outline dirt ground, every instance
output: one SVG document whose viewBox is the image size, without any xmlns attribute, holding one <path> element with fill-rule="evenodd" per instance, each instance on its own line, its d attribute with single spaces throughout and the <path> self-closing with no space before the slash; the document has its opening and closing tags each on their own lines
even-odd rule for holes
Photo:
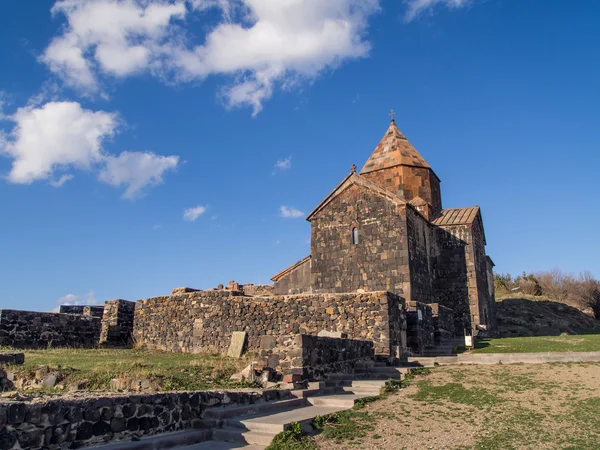
<svg viewBox="0 0 600 450">
<path fill-rule="evenodd" d="M 435 368 L 431 374 L 414 378 L 410 386 L 383 400 L 368 404 L 353 419 L 362 433 L 326 438 L 326 433 L 315 438 L 318 448 L 330 450 L 359 448 L 369 449 L 600 449 L 600 363 L 564 363 L 562 364 L 471 366 L 450 366 Z"/>
</svg>

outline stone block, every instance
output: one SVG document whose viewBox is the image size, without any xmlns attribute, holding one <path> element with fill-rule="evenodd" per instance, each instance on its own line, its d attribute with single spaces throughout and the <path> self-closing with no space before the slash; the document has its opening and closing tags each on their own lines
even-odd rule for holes
<svg viewBox="0 0 600 450">
<path fill-rule="evenodd" d="M 229 357 L 237 358 L 241 357 L 245 349 L 247 337 L 247 332 L 242 332 L 237 331 L 232 333 L 231 342 L 228 352 Z"/>
<path fill-rule="evenodd" d="M 335 331 L 322 330 L 316 335 L 320 337 L 341 338 L 347 338 L 348 334 L 343 332 Z"/>
</svg>

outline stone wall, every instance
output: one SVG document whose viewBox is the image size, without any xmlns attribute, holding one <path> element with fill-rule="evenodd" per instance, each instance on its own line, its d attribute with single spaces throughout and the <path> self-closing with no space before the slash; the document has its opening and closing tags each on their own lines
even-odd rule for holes
<svg viewBox="0 0 600 450">
<path fill-rule="evenodd" d="M 193 428 L 200 429 L 205 428 L 209 440 L 211 422 L 203 419 L 205 411 L 210 408 L 248 404 L 286 399 L 290 397 L 290 392 L 285 389 L 259 392 L 193 392 L 163 393 L 143 395 L 63 399 L 53 398 L 42 403 L 8 402 L 0 402 L 0 448 L 5 450 L 30 449 L 62 449 L 88 447 L 112 441 L 130 441 L 145 436 L 166 432 Z"/>
<path fill-rule="evenodd" d="M 350 339 L 374 341 L 375 353 L 388 355 L 402 352 L 401 332 L 406 328 L 403 310 L 404 299 L 394 294 L 385 292 L 338 294 L 306 294 L 294 296 L 254 297 L 243 297 L 240 293 L 225 291 L 203 291 L 179 295 L 159 297 L 138 301 L 135 309 L 134 338 L 137 344 L 152 349 L 189 352 L 227 352 L 233 331 L 246 331 L 248 335 L 248 350 L 260 349 L 260 337 L 264 335 L 317 334 L 321 330 L 345 332 Z"/>
<path fill-rule="evenodd" d="M 59 313 L 84 315 L 94 317 L 102 318 L 104 309 L 104 306 L 82 305 L 60 305 Z"/>
<path fill-rule="evenodd" d="M 307 257 L 276 275 L 272 279 L 274 282 L 274 291 L 275 295 L 289 295 L 311 292 L 312 288 L 311 275 L 311 258 Z"/>
<path fill-rule="evenodd" d="M 328 292 L 379 291 L 384 290 L 402 294 L 409 284 L 408 249 L 406 234 L 406 207 L 360 184 L 353 184 L 333 199 L 311 219 L 311 241 L 313 292 Z M 358 231 L 358 243 L 353 243 L 353 228 Z"/>
<path fill-rule="evenodd" d="M 33 312 L 3 309 L 0 312 L 0 346 L 9 346 L 17 348 L 45 348 L 49 346 L 56 347 L 95 347 L 98 343 L 102 321 L 96 317 L 70 314 Z"/>
<path fill-rule="evenodd" d="M 423 354 L 423 351 L 427 348 L 433 347 L 435 343 L 434 338 L 434 326 L 432 312 L 432 307 L 423 303 L 411 301 L 407 306 L 407 345 L 413 354 Z"/>
<path fill-rule="evenodd" d="M 272 368 L 279 374 L 285 375 L 290 374 L 301 374 L 303 379 L 311 381 L 323 380 L 326 373 L 353 373 L 355 362 L 373 359 L 375 354 L 373 342 L 339 338 L 325 337 L 310 335 L 287 335 L 283 336 L 262 336 L 260 340 L 260 355 L 263 366 Z"/>
<path fill-rule="evenodd" d="M 135 302 L 119 299 L 105 302 L 101 333 L 99 340 L 100 344 L 104 344 L 120 346 L 128 346 L 132 344 L 133 327 L 135 306 Z"/>
<path fill-rule="evenodd" d="M 446 341 L 450 340 L 456 336 L 455 332 L 454 313 L 450 308 L 435 303 L 433 304 L 429 304 L 432 312 L 435 344 L 438 345 Z"/>
</svg>

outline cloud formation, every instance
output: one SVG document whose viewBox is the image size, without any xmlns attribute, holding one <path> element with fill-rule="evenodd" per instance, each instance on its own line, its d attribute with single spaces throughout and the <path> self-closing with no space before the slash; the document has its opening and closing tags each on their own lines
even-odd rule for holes
<svg viewBox="0 0 600 450">
<path fill-rule="evenodd" d="M 379 0 L 178 0 L 171 2 L 164 0 L 98 0 L 92 1 L 58 0 L 52 8 L 53 16 L 64 16 L 67 22 L 62 33 L 51 41 L 40 59 L 69 85 L 86 94 L 92 95 L 102 92 L 102 77 L 122 78 L 147 73 L 169 82 L 182 82 L 200 80 L 215 74 L 228 75 L 231 81 L 220 93 L 226 107 L 252 106 L 254 116 L 262 109 L 263 102 L 271 96 L 276 88 L 288 89 L 303 80 L 315 79 L 324 70 L 335 68 L 344 61 L 367 56 L 371 46 L 365 39 L 368 18 L 379 9 Z M 218 11 L 218 21 L 202 36 L 194 36 L 187 25 L 210 10 Z M 200 45 L 191 44 L 193 38 L 199 39 Z"/>
<path fill-rule="evenodd" d="M 274 166 L 274 169 L 273 174 L 277 173 L 278 172 L 282 172 L 290 169 L 291 167 L 291 156 L 281 160 L 277 160 Z"/>
<path fill-rule="evenodd" d="M 30 184 L 36 181 L 46 180 L 54 187 L 60 187 L 73 178 L 72 170 L 99 171 L 98 179 L 110 185 L 127 186 L 123 198 L 133 199 L 143 194 L 146 188 L 162 183 L 164 173 L 176 167 L 180 158 L 176 156 L 161 156 L 148 152 L 124 152 L 117 156 L 111 155 L 104 150 L 103 143 L 117 133 L 120 122 L 116 113 L 84 109 L 78 102 L 49 102 L 37 107 L 29 106 L 20 108 L 12 115 L 6 118 L 14 123 L 13 129 L 4 137 L 0 136 L 0 154 L 12 158 L 12 166 L 7 178 L 9 182 L 19 184 Z"/>
<path fill-rule="evenodd" d="M 299 218 L 304 216 L 303 212 L 293 207 L 284 206 L 280 206 L 280 217 L 285 218 Z"/>
<path fill-rule="evenodd" d="M 407 11 L 405 15 L 405 20 L 409 22 L 416 18 L 420 14 L 427 11 L 432 11 L 435 6 L 442 5 L 452 9 L 456 9 L 464 7 L 471 3 L 472 0 L 403 0 L 407 5 Z"/>
<path fill-rule="evenodd" d="M 102 181 L 113 186 L 127 186 L 122 198 L 130 199 L 134 199 L 144 194 L 145 190 L 150 187 L 163 183 L 163 176 L 166 171 L 175 169 L 179 162 L 179 156 L 162 156 L 147 152 L 129 152 L 125 151 L 118 156 L 106 156 L 105 165 L 101 170 L 98 177 Z"/>
<path fill-rule="evenodd" d="M 83 306 L 94 305 L 98 304 L 98 300 L 96 298 L 93 291 L 90 291 L 89 293 L 82 295 L 77 295 L 70 293 L 64 296 L 57 299 L 56 302 L 57 306 L 50 311 L 56 313 L 60 312 L 60 305 L 76 305 Z"/>
<path fill-rule="evenodd" d="M 184 220 L 192 222 L 194 222 L 198 217 L 206 212 L 206 207 L 204 206 L 200 206 L 200 205 L 195 207 L 189 208 L 184 210 L 184 214 L 183 216 Z"/>
</svg>

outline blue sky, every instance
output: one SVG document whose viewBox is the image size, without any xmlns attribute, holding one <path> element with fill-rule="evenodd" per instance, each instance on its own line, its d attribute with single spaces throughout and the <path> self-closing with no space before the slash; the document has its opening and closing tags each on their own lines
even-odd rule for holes
<svg viewBox="0 0 600 450">
<path fill-rule="evenodd" d="M 489 253 L 501 273 L 558 269 L 573 272 L 588 270 L 600 278 L 598 233 L 600 92 L 600 5 L 597 1 L 493 0 L 215 0 L 141 1 L 4 0 L 0 16 L 0 197 L 2 205 L 1 235 L 0 302 L 1 307 L 50 311 L 61 301 L 84 302 L 123 298 L 131 300 L 168 293 L 176 286 L 208 288 L 231 280 L 260 283 L 309 253 L 309 224 L 302 219 L 349 172 L 352 162 L 361 168 L 388 126 L 390 108 L 396 110 L 396 123 L 441 178 L 444 207 L 482 206 Z"/>
</svg>

